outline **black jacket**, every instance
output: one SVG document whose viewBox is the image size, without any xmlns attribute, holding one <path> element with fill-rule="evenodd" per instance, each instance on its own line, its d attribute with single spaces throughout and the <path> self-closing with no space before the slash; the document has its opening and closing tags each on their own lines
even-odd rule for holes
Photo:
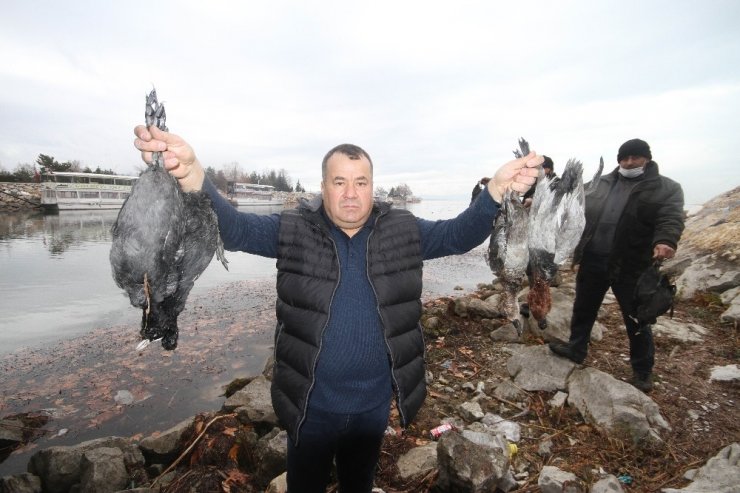
<svg viewBox="0 0 740 493">
<path fill-rule="evenodd" d="M 278 323 L 275 338 L 275 359 L 271 391 L 274 408 L 282 425 L 296 444 L 307 408 L 321 346 L 322 336 L 328 320 L 332 303 L 343 301 L 333 299 L 340 274 L 335 245 L 328 225 L 317 205 L 304 204 L 297 209 L 283 211 L 280 222 L 277 287 L 278 299 L 276 308 Z M 367 274 L 376 296 L 391 368 L 393 385 L 403 427 L 407 426 L 417 413 L 425 398 L 424 342 L 419 320 L 421 315 L 422 263 L 419 228 L 413 215 L 408 211 L 376 205 L 376 221 L 368 242 Z"/>
<path fill-rule="evenodd" d="M 630 196 L 617 225 L 614 243 L 609 260 L 609 276 L 612 281 L 623 279 L 636 279 L 652 262 L 653 247 L 657 244 L 666 244 L 676 249 L 684 227 L 684 201 L 682 188 L 677 182 L 660 175 L 657 163 L 651 161 L 646 165 L 643 178 L 631 191 Z M 603 209 L 607 196 L 619 178 L 618 167 L 612 172 L 601 177 L 596 189 L 585 197 L 586 225 L 580 241 L 574 252 L 574 264 L 579 263 L 583 255 L 583 250 L 593 235 Z"/>
</svg>

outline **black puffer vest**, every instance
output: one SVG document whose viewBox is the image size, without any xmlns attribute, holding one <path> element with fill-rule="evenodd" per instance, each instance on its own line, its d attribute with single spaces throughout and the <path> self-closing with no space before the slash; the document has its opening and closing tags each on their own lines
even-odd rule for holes
<svg viewBox="0 0 740 493">
<path fill-rule="evenodd" d="M 276 308 L 278 323 L 275 338 L 275 358 L 271 391 L 273 406 L 281 424 L 296 443 L 305 416 L 321 346 L 322 336 L 327 323 L 340 274 L 335 245 L 318 201 L 282 212 L 279 234 L 277 289 L 278 298 Z M 422 405 L 426 394 L 423 337 L 419 323 L 421 314 L 422 262 L 419 230 L 414 216 L 407 211 L 376 204 L 374 228 L 368 240 L 367 274 L 375 293 L 392 371 L 392 380 L 403 427 L 408 426 Z"/>
</svg>

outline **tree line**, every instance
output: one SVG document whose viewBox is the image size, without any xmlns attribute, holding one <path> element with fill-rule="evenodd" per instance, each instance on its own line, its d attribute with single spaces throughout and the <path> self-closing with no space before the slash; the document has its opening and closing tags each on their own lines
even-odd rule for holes
<svg viewBox="0 0 740 493">
<path fill-rule="evenodd" d="M 52 172 L 78 172 L 117 175 L 113 169 L 105 169 L 98 166 L 94 169 L 87 166 L 82 166 L 79 161 L 68 161 L 61 163 L 57 161 L 54 157 L 43 154 L 40 154 L 33 165 L 26 163 L 19 163 L 12 173 L 0 168 L 0 181 L 5 182 L 28 182 L 39 181 L 40 175 Z"/>
<path fill-rule="evenodd" d="M 242 169 L 239 163 L 233 162 L 217 170 L 211 166 L 206 168 L 205 173 L 218 189 L 227 192 L 228 182 L 235 182 L 271 185 L 278 191 L 291 192 L 306 192 L 304 188 L 298 179 L 294 186 L 291 178 L 284 169 L 277 170 L 267 170 L 260 173 L 254 171 L 248 172 Z M 0 168 L 0 182 L 28 182 L 39 181 L 40 175 L 52 172 L 78 172 L 114 175 L 118 173 L 111 169 L 105 169 L 98 166 L 93 170 L 88 166 L 83 167 L 79 161 L 75 160 L 60 163 L 52 156 L 40 154 L 34 164 L 18 164 L 12 173 Z M 376 187 L 375 194 L 393 199 L 408 199 L 414 195 L 407 184 L 403 183 L 387 191 L 382 187 Z"/>
<path fill-rule="evenodd" d="M 293 187 L 292 180 L 284 169 L 277 170 L 268 170 L 261 173 L 254 171 L 248 172 L 243 170 L 237 161 L 232 163 L 225 165 L 220 170 L 216 170 L 214 167 L 210 166 L 205 169 L 206 174 L 218 189 L 225 191 L 227 190 L 227 183 L 232 182 L 258 184 L 273 186 L 277 191 L 292 192 L 306 192 L 305 188 L 300 183 L 299 179 Z"/>
<path fill-rule="evenodd" d="M 217 187 L 225 192 L 229 181 L 272 185 L 277 191 L 296 192 L 305 192 L 305 188 L 300 183 L 299 179 L 293 187 L 291 179 L 283 169 L 277 171 L 271 170 L 260 173 L 253 171 L 249 173 L 242 171 L 238 163 L 232 163 L 217 171 L 212 167 L 206 168 L 206 174 Z M 19 163 L 12 172 L 6 171 L 0 167 L 0 182 L 38 182 L 41 175 L 53 172 L 78 172 L 115 175 L 119 173 L 111 169 L 105 169 L 98 166 L 94 169 L 87 166 L 83 167 L 79 161 L 74 160 L 60 163 L 52 156 L 40 154 L 34 164 Z"/>
</svg>

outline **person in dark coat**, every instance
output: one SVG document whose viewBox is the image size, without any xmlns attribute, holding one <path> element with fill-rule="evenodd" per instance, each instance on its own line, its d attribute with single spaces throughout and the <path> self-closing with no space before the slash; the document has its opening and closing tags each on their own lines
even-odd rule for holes
<svg viewBox="0 0 740 493">
<path fill-rule="evenodd" d="M 281 213 L 266 216 L 239 212 L 224 200 L 207 178 L 191 147 L 176 135 L 139 126 L 135 143 L 146 162 L 154 151 L 164 151 L 165 166 L 185 191 L 204 190 L 212 200 L 225 248 L 277 258 L 277 283 L 275 357 L 271 390 L 273 407 L 288 436 L 287 479 L 289 492 L 325 492 L 335 459 L 340 491 L 370 492 L 394 395 L 402 426 L 408 427 L 425 399 L 424 343 L 420 325 L 423 260 L 463 253 L 484 242 L 507 187 L 524 194 L 534 182 L 542 158 L 533 153 L 501 166 L 474 203 L 453 220 L 430 221 L 414 217 L 410 212 L 373 202 L 373 164 L 368 154 L 356 145 L 344 144 L 329 150 L 322 163 L 322 194 L 317 199 Z"/>
<path fill-rule="evenodd" d="M 553 341 L 548 345 L 553 352 L 580 364 L 586 357 L 592 328 L 605 294 L 610 286 L 619 304 L 630 343 L 630 361 L 633 371 L 630 383 L 646 393 L 653 389 L 654 343 L 650 325 L 641 325 L 629 316 L 633 310 L 633 297 L 638 278 L 653 262 L 673 258 L 684 227 L 684 198 L 680 184 L 660 174 L 658 164 L 654 161 L 648 143 L 639 139 L 631 139 L 619 148 L 617 159 L 619 167 L 601 178 L 595 190 L 585 197 L 586 225 L 580 241 L 574 252 L 574 264 L 580 264 L 576 279 L 576 292 L 568 342 Z"/>
<path fill-rule="evenodd" d="M 490 180 L 491 179 L 487 177 L 483 177 L 477 182 L 472 191 L 471 196 L 471 203 L 470 201 L 471 205 L 473 202 L 477 197 L 480 193 L 486 186 Z"/>
</svg>

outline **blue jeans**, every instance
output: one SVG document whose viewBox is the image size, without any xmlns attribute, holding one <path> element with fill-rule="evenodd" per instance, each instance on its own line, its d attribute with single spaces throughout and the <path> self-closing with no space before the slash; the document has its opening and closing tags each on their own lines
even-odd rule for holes
<svg viewBox="0 0 740 493">
<path fill-rule="evenodd" d="M 287 472 L 288 493 L 325 493 L 330 480 L 332 464 L 335 456 L 340 493 L 368 493 L 372 490 L 376 467 L 389 417 L 390 402 L 363 413 L 357 414 L 338 414 L 315 410 L 309 408 L 306 419 L 300 430 L 299 445 L 296 447 L 292 440 L 288 439 Z"/>
</svg>

